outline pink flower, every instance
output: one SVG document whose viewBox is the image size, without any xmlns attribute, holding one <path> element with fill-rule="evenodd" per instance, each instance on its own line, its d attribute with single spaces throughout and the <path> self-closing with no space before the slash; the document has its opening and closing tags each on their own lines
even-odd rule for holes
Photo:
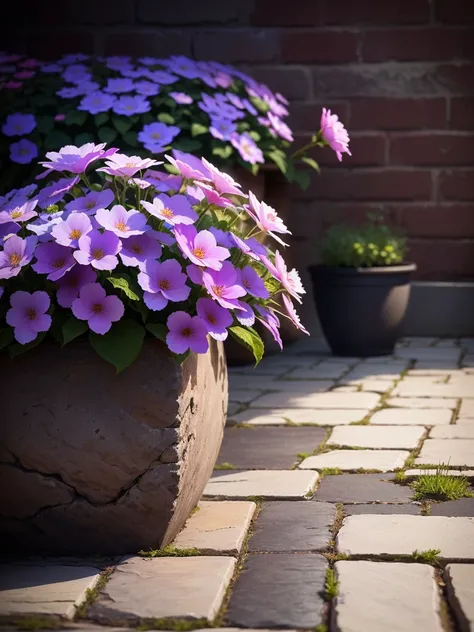
<svg viewBox="0 0 474 632">
<path fill-rule="evenodd" d="M 282 296 L 283 302 L 286 309 L 289 317 L 297 329 L 301 330 L 303 332 L 308 335 L 310 335 L 306 328 L 302 324 L 293 304 L 291 300 L 287 295 L 283 293 Z"/>
<path fill-rule="evenodd" d="M 124 265 L 128 267 L 138 267 L 142 268 L 146 261 L 156 259 L 161 256 L 162 252 L 161 246 L 157 239 L 152 237 L 152 231 L 141 235 L 131 236 L 122 243 L 122 248 L 120 252 L 120 257 Z"/>
<path fill-rule="evenodd" d="M 197 302 L 196 308 L 198 316 L 205 322 L 209 335 L 216 340 L 223 341 L 228 337 L 227 327 L 231 326 L 233 322 L 233 317 L 231 313 L 211 299 L 205 298 L 200 298 Z"/>
<path fill-rule="evenodd" d="M 45 313 L 49 309 L 50 303 L 50 299 L 47 293 L 43 291 L 38 291 L 31 293 L 23 291 L 16 291 L 10 296 L 11 309 L 9 309 L 6 315 L 6 322 L 14 328 L 14 335 L 16 340 L 21 344 L 26 344 L 33 341 L 37 336 L 39 332 L 47 331 L 51 325 L 51 316 Z"/>
<path fill-rule="evenodd" d="M 230 262 L 224 262 L 221 270 L 204 270 L 202 275 L 203 283 L 211 297 L 219 303 L 223 307 L 227 309 L 242 309 L 239 303 L 236 299 L 242 297 L 246 294 L 246 290 L 238 283 L 238 278 L 237 271 Z"/>
<path fill-rule="evenodd" d="M 206 169 L 210 172 L 210 176 L 217 191 L 222 194 L 231 194 L 241 196 L 245 196 L 241 190 L 239 184 L 230 176 L 222 172 L 204 158 L 202 158 L 202 163 Z"/>
<path fill-rule="evenodd" d="M 187 277 L 182 271 L 181 266 L 177 260 L 173 259 L 169 259 L 161 263 L 154 260 L 147 261 L 143 266 L 137 278 L 140 287 L 144 290 L 144 301 L 149 309 L 157 311 L 164 309 L 168 303 L 168 301 L 179 302 L 187 299 L 191 290 L 186 284 Z"/>
<path fill-rule="evenodd" d="M 111 159 L 106 161 L 106 167 L 99 168 L 97 171 L 102 171 L 110 175 L 126 177 L 132 177 L 139 171 L 154 166 L 158 165 L 163 163 L 150 159 L 143 159 L 137 156 L 128 156 L 124 154 L 115 153 Z"/>
<path fill-rule="evenodd" d="M 265 286 L 263 279 L 258 274 L 251 266 L 245 266 L 243 269 L 239 270 L 239 282 L 245 289 L 248 293 L 255 297 L 265 299 L 269 297 L 269 293 Z"/>
<path fill-rule="evenodd" d="M 192 317 L 184 311 L 177 311 L 170 315 L 167 321 L 169 332 L 166 337 L 166 342 L 169 348 L 173 353 L 180 354 L 184 353 L 188 350 L 198 353 L 206 353 L 208 349 L 207 330 L 205 322 L 198 316 Z"/>
<path fill-rule="evenodd" d="M 182 224 L 191 225 L 198 219 L 198 215 L 193 209 L 188 199 L 183 195 L 177 195 L 170 197 L 165 193 L 154 198 L 152 203 L 144 201 L 142 203 L 145 209 L 152 215 L 172 225 Z"/>
<path fill-rule="evenodd" d="M 284 246 L 289 245 L 284 242 L 274 233 L 291 234 L 282 220 L 277 214 L 275 210 L 264 202 L 259 202 L 256 197 L 252 192 L 249 192 L 249 200 L 250 204 L 247 210 L 248 214 L 253 218 L 259 228 L 273 237 L 273 238 Z"/>
<path fill-rule="evenodd" d="M 92 225 L 90 219 L 85 213 L 77 212 L 78 213 L 73 213 L 65 220 L 54 226 L 51 233 L 57 243 L 61 244 L 63 246 L 73 247 L 77 248 L 79 238 L 88 233 L 92 230 Z"/>
<path fill-rule="evenodd" d="M 323 138 L 335 152 L 339 161 L 342 161 L 342 153 L 347 153 L 351 155 L 348 145 L 350 141 L 348 133 L 343 124 L 339 120 L 337 115 L 331 114 L 330 110 L 323 107 L 321 119 L 321 133 Z"/>
<path fill-rule="evenodd" d="M 146 217 L 140 212 L 134 209 L 127 211 L 122 205 L 114 205 L 111 210 L 103 209 L 98 209 L 96 213 L 95 217 L 100 226 L 122 238 L 128 238 L 135 235 L 141 235 L 151 228 L 148 226 Z"/>
<path fill-rule="evenodd" d="M 218 194 L 213 187 L 208 184 L 204 182 L 196 182 L 196 186 L 204 195 L 209 203 L 210 204 L 214 204 L 218 206 L 225 207 L 234 207 L 234 205 L 227 199 Z"/>
<path fill-rule="evenodd" d="M 65 114 L 60 114 L 62 113 L 55 115 L 54 120 L 60 122 L 65 120 L 66 116 Z"/>
<path fill-rule="evenodd" d="M 280 323 L 279 319 L 273 311 L 269 309 L 263 307 L 257 304 L 255 307 L 260 316 L 257 318 L 261 324 L 267 328 L 271 333 L 274 339 L 282 350 L 283 345 L 279 331 Z"/>
<path fill-rule="evenodd" d="M 210 180 L 210 172 L 199 159 L 192 155 L 177 150 L 173 150 L 173 157 L 166 155 L 167 160 L 174 166 L 183 177 L 196 180 Z"/>
<path fill-rule="evenodd" d="M 218 246 L 214 235 L 209 231 L 205 230 L 198 232 L 194 226 L 188 226 L 181 224 L 175 227 L 174 232 L 177 244 L 185 256 L 197 265 L 211 268 L 219 271 L 222 267 L 222 261 L 230 257 L 230 253 L 228 249 Z"/>
<path fill-rule="evenodd" d="M 295 268 L 288 272 L 286 264 L 278 251 L 276 251 L 275 258 L 275 265 L 266 257 L 261 256 L 261 259 L 265 264 L 270 273 L 279 281 L 280 281 L 289 294 L 294 297 L 297 301 L 301 303 L 301 299 L 298 294 L 304 294 L 306 293 L 301 281 L 299 274 Z"/>
<path fill-rule="evenodd" d="M 111 155 L 118 150 L 112 148 L 105 150 L 105 143 L 97 145 L 93 143 L 87 143 L 79 147 L 69 145 L 62 147 L 59 152 L 47 152 L 46 157 L 50 162 L 41 162 L 40 164 L 48 169 L 38 177 L 43 178 L 53 170 L 62 172 L 63 171 L 79 174 L 84 172 L 91 163 L 100 158 L 104 158 Z"/>
<path fill-rule="evenodd" d="M 99 283 L 90 283 L 82 287 L 79 293 L 79 298 L 75 299 L 72 304 L 72 312 L 76 318 L 87 321 L 90 329 L 94 332 L 101 335 L 106 333 L 110 330 L 112 323 L 120 320 L 124 313 L 124 306 L 121 300 L 115 296 L 107 296 L 105 291 Z"/>
<path fill-rule="evenodd" d="M 6 238 L 3 251 L 0 251 L 0 278 L 10 278 L 16 276 L 20 273 L 22 267 L 26 265 L 31 261 L 37 242 L 37 238 L 32 236 L 22 239 L 16 235 Z"/>
</svg>

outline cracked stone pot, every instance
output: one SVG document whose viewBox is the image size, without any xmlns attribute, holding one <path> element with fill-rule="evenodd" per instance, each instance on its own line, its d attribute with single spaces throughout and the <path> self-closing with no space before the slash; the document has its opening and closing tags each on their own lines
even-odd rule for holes
<svg viewBox="0 0 474 632">
<path fill-rule="evenodd" d="M 196 505 L 211 474 L 220 448 L 227 411 L 227 372 L 223 346 L 210 338 L 210 351 L 204 355 L 191 354 L 179 367 L 159 341 L 147 340 L 138 359 L 128 369 L 117 375 L 113 367 L 99 358 L 86 341 L 76 341 L 61 349 L 53 344 L 42 344 L 11 361 L 4 353 L 0 360 L 0 399 L 2 403 L 2 421 L 0 431 L 0 545 L 5 551 L 65 554 L 117 554 L 164 546 L 172 541 Z"/>
</svg>

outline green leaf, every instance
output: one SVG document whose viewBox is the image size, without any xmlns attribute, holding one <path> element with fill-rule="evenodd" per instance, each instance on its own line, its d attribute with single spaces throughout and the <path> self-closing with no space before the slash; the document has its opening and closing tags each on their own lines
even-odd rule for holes
<svg viewBox="0 0 474 632">
<path fill-rule="evenodd" d="M 306 190 L 310 184 L 311 178 L 308 172 L 307 171 L 303 171 L 299 170 L 301 171 L 295 171 L 293 175 L 293 181 L 297 183 L 301 188 L 301 189 Z"/>
<path fill-rule="evenodd" d="M 188 356 L 189 354 L 189 350 L 182 354 L 173 354 L 175 359 L 180 366 Z"/>
<path fill-rule="evenodd" d="M 109 143 L 113 142 L 117 136 L 117 131 L 107 126 L 103 126 L 99 128 L 98 133 L 99 138 L 102 142 Z"/>
<path fill-rule="evenodd" d="M 14 338 L 13 329 L 11 328 L 4 328 L 0 329 L 0 350 L 4 348 L 12 342 Z"/>
<path fill-rule="evenodd" d="M 263 356 L 264 350 L 264 345 L 263 341 L 257 332 L 250 327 L 234 326 L 229 328 L 229 331 L 233 338 L 252 352 L 258 365 Z"/>
<path fill-rule="evenodd" d="M 113 118 L 112 116 L 112 122 L 117 131 L 122 135 L 126 133 L 131 129 L 132 125 L 128 117 L 118 117 L 114 116 Z"/>
<path fill-rule="evenodd" d="M 75 137 L 74 141 L 77 146 L 80 146 L 87 143 L 92 142 L 94 141 L 94 137 L 90 134 L 84 132 L 79 134 Z"/>
<path fill-rule="evenodd" d="M 48 151 L 53 150 L 59 149 L 65 145 L 71 144 L 71 138 L 64 132 L 60 130 L 54 129 L 47 136 L 45 140 L 44 144 Z"/>
<path fill-rule="evenodd" d="M 212 150 L 212 154 L 220 157 L 224 159 L 226 159 L 232 155 L 233 151 L 233 150 L 232 146 L 228 145 L 226 145 L 222 147 L 214 147 Z"/>
<path fill-rule="evenodd" d="M 173 141 L 173 147 L 180 150 L 184 152 L 192 153 L 201 149 L 202 144 L 199 140 L 190 138 L 181 138 L 177 137 L 177 140 Z"/>
<path fill-rule="evenodd" d="M 167 327 L 163 324 L 153 323 L 147 323 L 146 327 L 155 337 L 162 341 L 165 341 L 168 331 Z"/>
<path fill-rule="evenodd" d="M 52 116 L 42 116 L 37 118 L 37 130 L 42 134 L 48 134 L 54 127 L 54 120 Z"/>
<path fill-rule="evenodd" d="M 129 131 L 123 135 L 123 141 L 132 147 L 137 147 L 138 145 L 137 133 L 133 131 Z"/>
<path fill-rule="evenodd" d="M 105 113 L 100 113 L 96 115 L 95 114 L 94 121 L 96 126 L 99 127 L 106 123 L 109 119 L 109 115 L 108 114 L 104 112 Z"/>
<path fill-rule="evenodd" d="M 169 114 L 164 112 L 159 114 L 158 113 L 157 119 L 161 122 L 167 124 L 172 125 L 175 123 L 175 119 Z"/>
<path fill-rule="evenodd" d="M 257 132 L 255 131 L 251 131 L 250 130 L 249 135 L 254 141 L 258 143 L 261 139 L 261 135 Z"/>
<path fill-rule="evenodd" d="M 46 335 L 46 332 L 40 332 L 34 340 L 26 344 L 22 344 L 16 343 L 9 347 L 10 358 L 13 358 L 21 354 L 30 350 L 40 344 Z"/>
<path fill-rule="evenodd" d="M 133 291 L 131 287 L 131 279 L 127 274 L 123 274 L 110 275 L 107 279 L 114 287 L 123 291 L 127 297 L 131 300 L 136 301 L 140 300 L 140 296 Z"/>
<path fill-rule="evenodd" d="M 81 126 L 85 123 L 87 116 L 87 112 L 81 110 L 71 109 L 66 115 L 64 122 L 65 125 L 76 125 Z"/>
<path fill-rule="evenodd" d="M 145 335 L 145 329 L 135 321 L 126 319 L 115 323 L 109 331 L 103 335 L 99 335 L 92 332 L 89 335 L 89 341 L 94 350 L 105 360 L 113 365 L 119 373 L 132 364 L 139 355 Z"/>
<path fill-rule="evenodd" d="M 282 152 L 277 150 L 275 151 L 268 152 L 267 156 L 278 166 L 281 171 L 285 174 L 287 170 L 287 156 Z"/>
<path fill-rule="evenodd" d="M 194 137 L 203 134 L 207 133 L 209 128 L 207 126 L 197 123 L 193 123 L 191 126 L 191 135 Z"/>
<path fill-rule="evenodd" d="M 63 324 L 62 329 L 63 341 L 63 345 L 67 344 L 79 336 L 85 333 L 88 329 L 88 325 L 87 321 L 80 320 L 74 317 L 71 317 Z"/>
<path fill-rule="evenodd" d="M 317 162 L 313 159 L 309 157 L 304 156 L 300 159 L 308 165 L 312 167 L 313 169 L 319 173 L 320 173 L 320 168 Z"/>
</svg>

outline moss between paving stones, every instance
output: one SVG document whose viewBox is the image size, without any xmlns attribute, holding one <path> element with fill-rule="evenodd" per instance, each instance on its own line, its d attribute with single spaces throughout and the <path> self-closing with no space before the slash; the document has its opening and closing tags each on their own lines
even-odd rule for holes
<svg viewBox="0 0 474 632">
<path fill-rule="evenodd" d="M 74 616 L 74 620 L 85 618 L 89 607 L 96 601 L 101 591 L 106 585 L 115 569 L 114 567 L 110 567 L 101 571 L 99 579 L 94 587 L 86 589 L 85 600 L 80 604 L 82 605 L 76 607 L 76 611 Z"/>
<path fill-rule="evenodd" d="M 141 550 L 138 554 L 143 557 L 151 558 L 162 557 L 181 557 L 198 556 L 202 555 L 201 551 L 195 547 L 189 548 L 178 548 L 172 544 L 171 544 L 161 549 L 151 549 L 148 551 Z"/>
<path fill-rule="evenodd" d="M 38 630 L 51 630 L 62 629 L 64 626 L 64 622 L 55 617 L 48 617 L 37 615 L 27 616 L 16 618 L 10 623 L 19 630 L 25 630 L 29 631 Z"/>
<path fill-rule="evenodd" d="M 193 630 L 211 627 L 213 626 L 205 619 L 196 619 L 192 620 L 188 619 L 168 618 L 163 618 L 161 619 L 152 619 L 142 620 L 136 628 L 136 632 L 144 632 L 150 630 L 168 630 L 186 632 Z"/>
</svg>

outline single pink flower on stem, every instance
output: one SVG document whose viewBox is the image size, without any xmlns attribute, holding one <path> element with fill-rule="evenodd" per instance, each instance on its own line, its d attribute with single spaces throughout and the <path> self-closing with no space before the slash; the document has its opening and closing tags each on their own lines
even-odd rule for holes
<svg viewBox="0 0 474 632">
<path fill-rule="evenodd" d="M 330 110 L 323 107 L 321 119 L 321 133 L 323 138 L 335 152 L 339 161 L 342 161 L 342 153 L 347 153 L 348 155 L 352 155 L 348 146 L 350 139 L 348 133 L 343 124 L 339 120 L 337 115 L 332 114 Z"/>
<path fill-rule="evenodd" d="M 291 300 L 287 295 L 283 293 L 282 296 L 283 302 L 289 317 L 297 329 L 301 330 L 304 334 L 310 335 L 306 328 L 302 324 L 294 306 Z"/>
<path fill-rule="evenodd" d="M 210 231 L 204 230 L 198 232 L 194 226 L 190 225 L 178 224 L 174 229 L 174 233 L 178 246 L 185 256 L 198 266 L 202 266 L 218 270 L 222 269 L 222 261 L 230 257 L 230 251 L 217 245 L 216 239 Z"/>
<path fill-rule="evenodd" d="M 300 304 L 301 302 L 300 294 L 305 294 L 306 292 L 303 286 L 298 272 L 296 269 L 288 270 L 285 262 L 279 251 L 276 251 L 274 265 L 267 257 L 261 256 L 262 261 L 273 276 L 279 281 L 280 281 L 289 294 L 295 298 Z"/>
<path fill-rule="evenodd" d="M 286 226 L 275 210 L 264 202 L 260 202 L 250 190 L 249 195 L 249 207 L 245 207 L 247 212 L 254 220 L 259 228 L 273 237 L 277 241 L 284 246 L 288 245 L 279 237 L 274 233 L 287 234 L 291 234 L 291 233 Z"/>
<path fill-rule="evenodd" d="M 237 271 L 230 262 L 224 262 L 222 268 L 218 271 L 211 269 L 203 270 L 203 283 L 211 297 L 219 303 L 223 307 L 227 309 L 243 309 L 237 299 L 245 296 L 246 291 L 238 282 L 238 278 Z"/>
</svg>

